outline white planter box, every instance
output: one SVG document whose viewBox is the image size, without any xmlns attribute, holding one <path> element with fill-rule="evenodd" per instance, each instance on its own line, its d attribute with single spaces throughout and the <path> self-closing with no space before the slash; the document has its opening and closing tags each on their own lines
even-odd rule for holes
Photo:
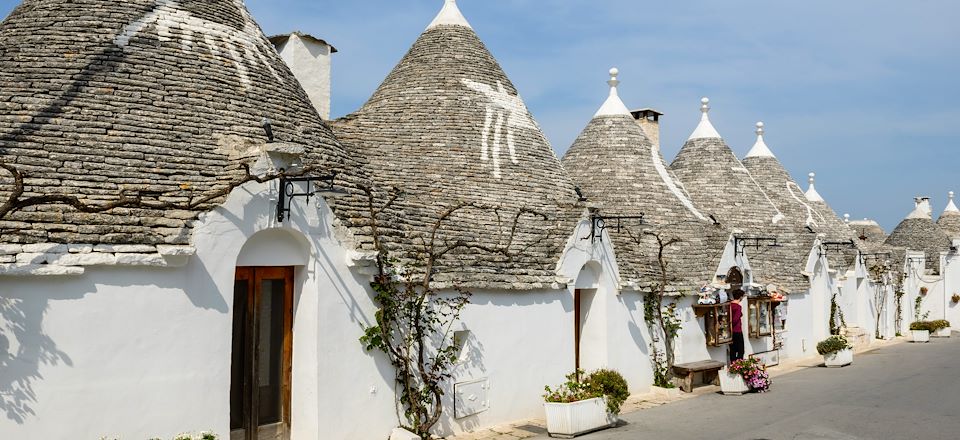
<svg viewBox="0 0 960 440">
<path fill-rule="evenodd" d="M 845 349 L 823 355 L 824 360 L 826 367 L 841 367 L 852 364 L 853 360 L 853 349 Z"/>
<path fill-rule="evenodd" d="M 558 403 L 544 402 L 548 434 L 552 437 L 567 438 L 613 426 L 619 419 L 614 415 L 608 414 L 607 405 L 605 398 L 596 398 L 570 403 Z"/>
<path fill-rule="evenodd" d="M 951 335 L 951 328 L 944 328 L 946 329 L 941 329 L 935 332 L 931 335 L 932 337 L 943 338 L 949 338 Z"/>
<path fill-rule="evenodd" d="M 724 369 L 720 370 L 718 374 L 720 379 L 721 392 L 726 395 L 741 395 L 749 392 L 750 390 L 743 377 L 738 374 L 734 374 L 729 372 L 726 367 Z"/>
<path fill-rule="evenodd" d="M 392 432 L 389 440 L 420 440 L 420 437 L 402 428 L 395 428 Z"/>
<path fill-rule="evenodd" d="M 930 338 L 930 332 L 927 330 L 911 330 L 912 338 L 912 342 L 919 343 L 924 343 L 929 342 Z"/>
</svg>

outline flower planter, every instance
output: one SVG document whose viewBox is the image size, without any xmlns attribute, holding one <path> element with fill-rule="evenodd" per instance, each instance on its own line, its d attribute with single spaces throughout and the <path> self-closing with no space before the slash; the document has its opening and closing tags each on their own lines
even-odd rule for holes
<svg viewBox="0 0 960 440">
<path fill-rule="evenodd" d="M 841 367 L 852 364 L 853 360 L 853 349 L 844 349 L 823 355 L 825 366 L 833 368 L 836 367 Z"/>
<path fill-rule="evenodd" d="M 927 330 L 911 330 L 912 338 L 912 342 L 919 343 L 924 343 L 929 342 L 930 338 L 930 332 Z"/>
<path fill-rule="evenodd" d="M 601 397 L 569 403 L 558 403 L 544 402 L 546 417 L 547 431 L 551 437 L 564 438 L 572 438 L 579 435 L 611 427 L 618 421 L 617 416 L 608 413 L 606 399 Z"/>
<path fill-rule="evenodd" d="M 395 428 L 392 432 L 388 440 L 420 440 L 419 436 L 408 431 L 402 428 Z"/>
<path fill-rule="evenodd" d="M 749 392 L 750 390 L 743 377 L 738 374 L 731 373 L 725 368 L 718 373 L 720 380 L 721 392 L 726 395 L 741 395 Z"/>
<path fill-rule="evenodd" d="M 931 337 L 944 338 L 949 338 L 951 335 L 951 329 L 949 328 L 942 328 L 931 334 Z"/>
</svg>

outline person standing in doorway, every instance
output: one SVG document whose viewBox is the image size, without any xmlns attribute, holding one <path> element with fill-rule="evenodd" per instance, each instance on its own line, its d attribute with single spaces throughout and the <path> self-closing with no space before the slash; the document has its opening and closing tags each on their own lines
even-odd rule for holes
<svg viewBox="0 0 960 440">
<path fill-rule="evenodd" d="M 743 314 L 742 310 L 741 301 L 745 294 L 743 290 L 737 289 L 730 292 L 733 299 L 731 306 L 731 316 L 732 344 L 730 350 L 730 363 L 744 358 L 744 340 L 742 328 L 742 318 Z"/>
</svg>

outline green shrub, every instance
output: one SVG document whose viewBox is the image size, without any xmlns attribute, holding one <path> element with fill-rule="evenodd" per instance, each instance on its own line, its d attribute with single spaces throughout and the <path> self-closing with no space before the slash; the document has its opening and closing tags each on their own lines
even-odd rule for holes
<svg viewBox="0 0 960 440">
<path fill-rule="evenodd" d="M 949 328 L 950 326 L 950 322 L 946 320 L 935 320 L 930 322 L 931 328 L 932 326 L 932 331 L 936 331 Z"/>
<path fill-rule="evenodd" d="M 544 401 L 554 403 L 569 403 L 601 397 L 606 397 L 608 413 L 619 414 L 622 405 L 629 395 L 628 384 L 621 374 L 613 370 L 600 369 L 587 375 L 583 370 L 579 370 L 566 376 L 567 381 L 555 389 L 545 385 Z"/>
<path fill-rule="evenodd" d="M 555 389 L 553 389 L 549 386 L 545 386 L 545 391 L 544 398 L 546 402 L 557 403 L 569 403 L 594 398 L 601 397 L 602 393 L 595 389 L 588 387 L 586 383 L 579 381 L 578 377 L 584 377 L 584 370 L 579 370 L 566 376 L 567 381 Z"/>
<path fill-rule="evenodd" d="M 591 388 L 601 393 L 606 397 L 608 410 L 612 414 L 619 414 L 623 403 L 629 396 L 629 390 L 627 382 L 620 373 L 614 370 L 604 369 L 600 369 L 587 376 L 583 381 Z"/>
<path fill-rule="evenodd" d="M 912 331 L 924 331 L 922 330 L 931 331 L 935 331 L 931 322 L 925 321 L 916 321 L 911 323 L 909 329 Z"/>
<path fill-rule="evenodd" d="M 840 335 L 834 335 L 818 343 L 816 348 L 820 355 L 825 355 L 846 349 L 852 348 L 852 346 L 844 336 Z"/>
</svg>

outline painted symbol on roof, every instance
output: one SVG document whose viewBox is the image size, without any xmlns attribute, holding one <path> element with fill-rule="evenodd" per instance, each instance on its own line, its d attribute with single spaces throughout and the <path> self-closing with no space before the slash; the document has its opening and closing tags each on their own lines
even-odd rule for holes
<svg viewBox="0 0 960 440">
<path fill-rule="evenodd" d="M 238 79 L 245 90 L 251 86 L 249 66 L 264 65 L 278 81 L 282 81 L 265 54 L 269 53 L 273 50 L 266 38 L 261 38 L 259 29 L 246 10 L 242 0 L 233 1 L 243 16 L 244 28 L 239 30 L 227 25 L 200 18 L 182 9 L 178 2 L 173 0 L 156 0 L 154 9 L 126 25 L 120 33 L 113 40 L 116 45 L 127 51 L 132 50 L 129 46 L 131 39 L 153 25 L 160 42 L 170 41 L 173 37 L 176 29 L 183 52 L 193 52 L 198 39 L 215 57 L 228 57 L 233 63 Z"/>
<path fill-rule="evenodd" d="M 515 164 L 519 163 L 516 155 L 515 136 L 515 129 L 539 130 L 522 100 L 518 95 L 511 95 L 499 80 L 495 87 L 467 79 L 461 79 L 462 83 L 469 88 L 483 94 L 487 99 L 485 106 L 485 118 L 481 141 L 481 162 L 493 161 L 493 176 L 498 179 L 502 178 L 500 163 L 500 157 L 503 145 L 502 140 L 505 132 L 506 143 L 511 161 Z"/>
</svg>

